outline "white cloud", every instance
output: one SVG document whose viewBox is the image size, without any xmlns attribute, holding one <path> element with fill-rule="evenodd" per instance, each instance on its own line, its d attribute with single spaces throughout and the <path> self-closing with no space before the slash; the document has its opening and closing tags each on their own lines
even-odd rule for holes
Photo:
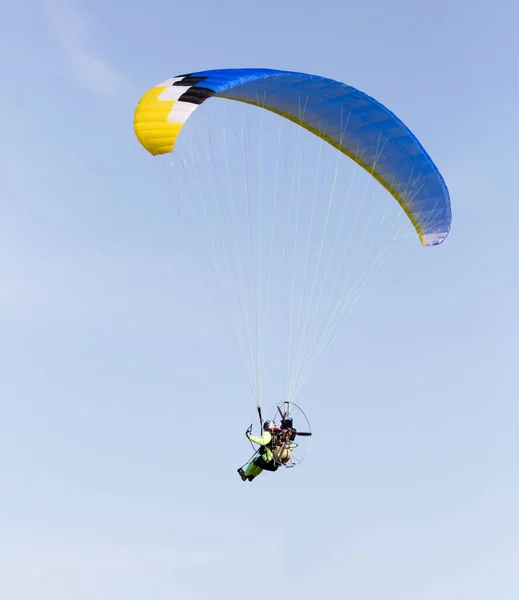
<svg viewBox="0 0 519 600">
<path fill-rule="evenodd" d="M 56 34 L 61 46 L 64 56 L 71 68 L 71 72 L 75 79 L 88 91 L 94 94 L 102 96 L 112 95 L 128 86 L 127 81 L 122 77 L 102 59 L 94 55 L 89 46 L 89 23 L 73 0 L 44 0 L 44 7 L 50 23 Z"/>
</svg>

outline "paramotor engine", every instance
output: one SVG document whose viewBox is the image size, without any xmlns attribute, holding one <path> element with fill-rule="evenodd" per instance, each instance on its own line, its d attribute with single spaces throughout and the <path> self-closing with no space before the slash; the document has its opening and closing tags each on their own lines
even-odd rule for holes
<svg viewBox="0 0 519 600">
<path fill-rule="evenodd" d="M 279 431 L 274 434 L 273 453 L 275 464 L 289 468 L 300 464 L 308 454 L 311 444 L 310 442 L 312 434 L 309 421 L 306 415 L 298 405 L 288 402 L 284 402 L 277 405 L 276 409 L 278 414 L 273 420 L 275 423 L 277 418 L 279 422 Z M 296 423 L 304 428 L 303 432 L 295 428 Z"/>
</svg>

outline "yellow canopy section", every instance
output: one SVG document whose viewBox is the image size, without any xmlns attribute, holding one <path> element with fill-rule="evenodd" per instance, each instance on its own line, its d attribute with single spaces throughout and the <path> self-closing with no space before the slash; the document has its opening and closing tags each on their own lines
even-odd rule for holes
<svg viewBox="0 0 519 600">
<path fill-rule="evenodd" d="M 134 131 L 140 143 L 153 155 L 157 155 L 172 152 L 174 144 L 184 122 L 173 121 L 171 117 L 174 112 L 174 107 L 177 102 L 167 93 L 170 86 L 165 83 L 156 86 L 147 91 L 138 103 L 134 115 Z"/>
</svg>

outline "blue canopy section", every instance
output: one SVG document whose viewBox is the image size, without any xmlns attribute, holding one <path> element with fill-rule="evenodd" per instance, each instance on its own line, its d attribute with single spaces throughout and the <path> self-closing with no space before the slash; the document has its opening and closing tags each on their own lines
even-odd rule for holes
<svg viewBox="0 0 519 600">
<path fill-rule="evenodd" d="M 319 76 L 295 72 L 266 69 L 222 69 L 197 72 L 182 76 L 193 81 L 193 88 L 203 88 L 213 95 L 262 107 L 289 119 L 321 137 L 362 166 L 392 194 L 403 208 L 415 227 L 424 246 L 440 244 L 448 235 L 451 223 L 451 211 L 449 194 L 444 179 L 428 154 L 413 133 L 390 111 L 375 99 L 346 84 Z"/>
</svg>

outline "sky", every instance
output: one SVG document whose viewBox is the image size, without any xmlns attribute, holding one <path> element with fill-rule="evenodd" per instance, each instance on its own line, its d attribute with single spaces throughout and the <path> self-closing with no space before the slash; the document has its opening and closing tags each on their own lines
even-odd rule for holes
<svg viewBox="0 0 519 600">
<path fill-rule="evenodd" d="M 358 600 L 515 599 L 519 596 L 519 460 L 517 383 L 519 276 L 516 230 L 519 213 L 515 183 L 518 87 L 516 72 L 518 8 L 511 2 L 464 1 L 348 3 L 344 2 L 201 0 L 195 3 L 82 0 L 0 1 L 0 64 L 2 72 L 0 161 L 0 597 L 10 600 L 233 599 L 288 593 L 302 600 L 330 595 Z M 441 246 L 407 254 L 389 290 L 363 300 L 311 379 L 302 400 L 314 432 L 312 452 L 301 466 L 242 483 L 235 470 L 251 453 L 243 433 L 255 416 L 255 407 L 221 309 L 184 244 L 185 232 L 156 165 L 134 138 L 133 108 L 144 91 L 166 78 L 198 69 L 259 66 L 316 73 L 352 84 L 389 106 L 418 135 L 442 172 L 450 190 L 453 213 L 451 234 Z"/>
</svg>

